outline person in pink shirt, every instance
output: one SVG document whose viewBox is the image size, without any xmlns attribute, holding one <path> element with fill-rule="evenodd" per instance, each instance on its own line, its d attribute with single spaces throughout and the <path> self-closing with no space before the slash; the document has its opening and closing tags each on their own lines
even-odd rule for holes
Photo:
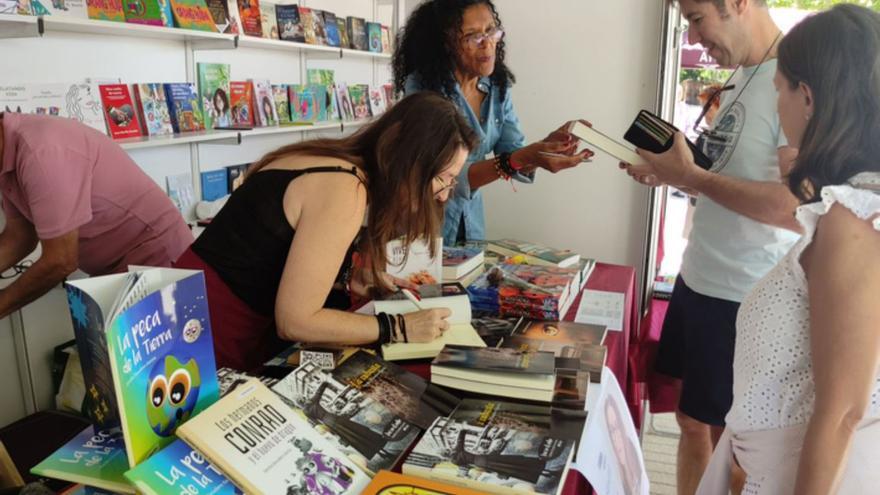
<svg viewBox="0 0 880 495">
<path fill-rule="evenodd" d="M 193 242 L 193 236 L 177 209 L 158 185 L 143 172 L 124 151 L 108 137 L 74 120 L 48 116 L 6 113 L 0 114 L 0 192 L 6 223 L 0 237 L 0 271 L 8 270 L 41 244 L 41 256 L 16 281 L 0 292 L 0 319 L 38 298 L 62 281 L 78 268 L 92 276 L 126 271 L 128 265 L 169 266 Z"/>
</svg>

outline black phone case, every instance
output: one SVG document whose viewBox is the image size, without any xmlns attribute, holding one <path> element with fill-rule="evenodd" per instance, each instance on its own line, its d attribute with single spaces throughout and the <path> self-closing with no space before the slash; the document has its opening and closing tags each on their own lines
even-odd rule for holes
<svg viewBox="0 0 880 495">
<path fill-rule="evenodd" d="M 624 135 L 624 139 L 637 147 L 656 153 L 662 153 L 669 150 L 673 144 L 673 134 L 679 131 L 676 127 L 653 114 L 645 110 L 641 110 L 629 128 Z M 693 154 L 694 160 L 697 165 L 706 170 L 711 170 L 713 162 L 693 143 L 686 138 L 687 143 Z M 645 130 L 647 128 L 658 131 L 653 133 Z M 661 135 L 669 135 L 667 139 L 661 139 Z"/>
</svg>

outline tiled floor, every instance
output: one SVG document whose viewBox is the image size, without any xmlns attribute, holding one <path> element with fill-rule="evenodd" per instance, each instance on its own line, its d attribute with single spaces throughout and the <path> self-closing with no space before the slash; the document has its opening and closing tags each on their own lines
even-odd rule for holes
<svg viewBox="0 0 880 495">
<path fill-rule="evenodd" d="M 675 476 L 676 454 L 679 436 L 679 429 L 672 413 L 667 414 L 651 415 L 647 418 L 645 434 L 642 445 L 646 467 L 651 486 L 650 493 L 654 495 L 676 495 L 676 480 Z"/>
</svg>

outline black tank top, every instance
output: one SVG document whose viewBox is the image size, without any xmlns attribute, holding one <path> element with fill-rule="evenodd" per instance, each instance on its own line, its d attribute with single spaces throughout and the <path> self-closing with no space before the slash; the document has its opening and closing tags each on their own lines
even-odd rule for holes
<svg viewBox="0 0 880 495">
<path fill-rule="evenodd" d="M 257 312 L 269 316 L 274 316 L 275 303 L 279 284 L 295 232 L 287 220 L 283 208 L 283 198 L 289 183 L 298 177 L 310 173 L 341 172 L 357 176 L 356 168 L 349 169 L 337 166 L 324 166 L 295 170 L 270 169 L 258 172 L 249 177 L 233 194 L 192 246 L 193 251 L 215 270 L 231 291 Z M 336 291 L 328 296 L 325 307 L 347 307 L 348 298 Z M 349 250 L 337 276 L 337 281 L 350 264 L 354 243 Z"/>
</svg>

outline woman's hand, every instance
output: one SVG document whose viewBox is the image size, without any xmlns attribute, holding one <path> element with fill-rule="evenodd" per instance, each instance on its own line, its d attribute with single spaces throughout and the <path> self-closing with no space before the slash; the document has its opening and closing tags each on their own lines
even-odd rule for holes
<svg viewBox="0 0 880 495">
<path fill-rule="evenodd" d="M 523 165 L 523 171 L 527 173 L 539 167 L 554 173 L 573 167 L 591 158 L 594 154 L 591 150 L 585 149 L 577 154 L 578 139 L 568 132 L 571 122 L 567 122 L 552 132 L 543 140 L 529 145 L 514 152 L 511 157 L 513 162 Z"/>
<path fill-rule="evenodd" d="M 408 341 L 412 343 L 423 343 L 430 342 L 441 336 L 445 331 L 449 329 L 449 323 L 446 319 L 451 315 L 451 311 L 447 308 L 435 308 L 404 314 Z"/>
</svg>

